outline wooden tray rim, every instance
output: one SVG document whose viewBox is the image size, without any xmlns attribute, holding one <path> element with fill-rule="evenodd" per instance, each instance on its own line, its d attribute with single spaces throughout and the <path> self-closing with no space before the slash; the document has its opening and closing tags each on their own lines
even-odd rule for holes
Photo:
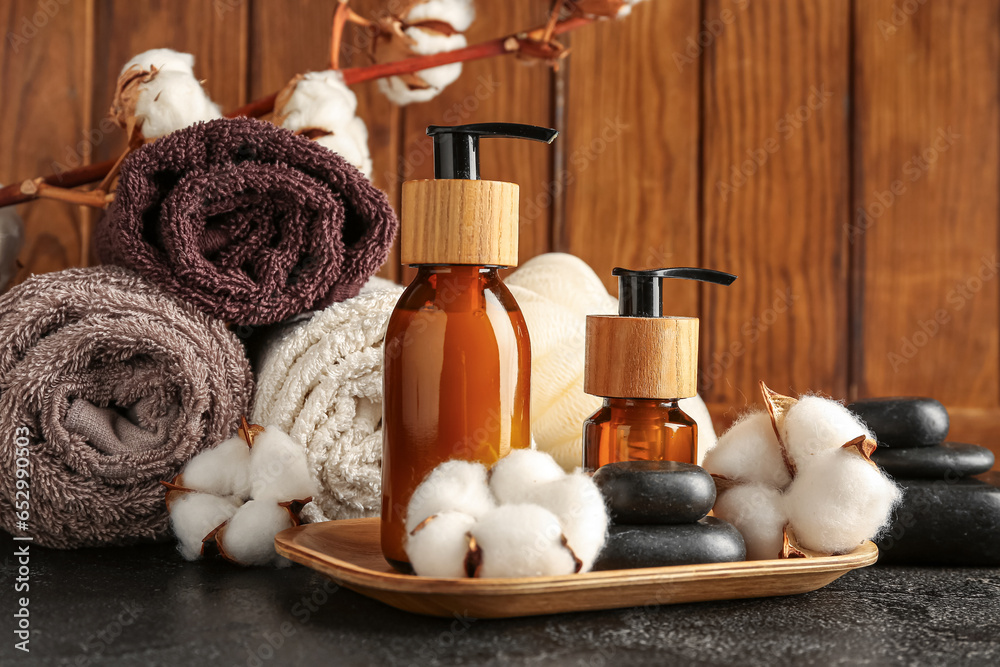
<svg viewBox="0 0 1000 667">
<path fill-rule="evenodd" d="M 299 534 L 324 524 L 305 525 L 284 530 L 275 537 L 275 549 L 281 555 L 344 583 L 388 592 L 413 593 L 496 595 L 557 592 L 565 590 L 581 590 L 604 588 L 617 583 L 630 585 L 657 584 L 827 572 L 844 572 L 874 564 L 878 558 L 878 547 L 869 540 L 851 552 L 844 555 L 734 562 L 601 571 L 570 575 L 515 578 L 470 579 L 421 577 L 399 573 L 378 572 L 313 549 L 295 544 L 295 539 Z M 342 520 L 335 523 L 367 523 L 379 520 L 375 518 Z"/>
</svg>

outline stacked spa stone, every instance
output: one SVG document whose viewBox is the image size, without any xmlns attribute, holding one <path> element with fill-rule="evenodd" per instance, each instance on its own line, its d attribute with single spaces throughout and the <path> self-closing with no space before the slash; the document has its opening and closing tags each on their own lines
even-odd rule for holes
<svg viewBox="0 0 1000 667">
<path fill-rule="evenodd" d="M 1000 566 L 1000 489 L 972 476 L 988 471 L 994 464 L 994 454 L 981 446 L 945 441 L 949 428 L 948 412 L 940 402 L 927 398 L 884 398 L 864 400 L 848 405 L 849 409 L 865 421 L 877 438 L 878 447 L 871 458 L 903 487 L 903 500 L 894 513 L 890 527 L 876 541 L 880 549 L 880 563 Z"/>
<path fill-rule="evenodd" d="M 717 490 L 713 479 L 705 470 L 695 465 L 665 461 L 631 461 L 608 464 L 597 470 L 593 479 L 601 491 L 609 508 L 612 522 L 609 527 L 607 541 L 593 568 L 597 570 L 622 569 L 736 561 L 745 560 L 745 546 L 742 536 L 731 524 L 707 515 L 714 505 Z"/>
</svg>

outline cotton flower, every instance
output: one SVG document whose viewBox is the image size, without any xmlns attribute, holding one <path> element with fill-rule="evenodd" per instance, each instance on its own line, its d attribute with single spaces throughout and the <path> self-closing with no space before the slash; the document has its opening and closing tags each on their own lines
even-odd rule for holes
<svg viewBox="0 0 1000 667">
<path fill-rule="evenodd" d="M 401 17 L 390 17 L 380 22 L 381 33 L 375 45 L 375 54 L 377 62 L 391 62 L 414 55 L 429 55 L 461 49 L 468 45 L 463 33 L 468 28 L 475 16 L 473 0 L 425 0 L 415 4 Z M 394 103 L 401 106 L 416 102 L 423 102 L 432 99 L 460 76 L 462 69 L 460 62 L 418 71 L 411 74 L 380 79 L 377 86 Z"/>
<path fill-rule="evenodd" d="M 14 206 L 0 208 L 0 292 L 13 277 L 16 272 L 16 263 L 18 255 L 23 244 L 23 223 Z"/>
<path fill-rule="evenodd" d="M 899 489 L 869 458 L 876 444 L 867 428 L 839 402 L 810 395 L 797 399 L 776 393 L 760 383 L 768 412 L 751 412 L 720 437 L 717 445 L 705 457 L 705 468 L 718 478 L 720 492 L 714 508 L 716 516 L 735 525 L 743 535 L 750 559 L 777 558 L 783 551 L 785 533 L 801 548 L 831 555 L 850 551 L 875 536 L 888 523 L 892 509 L 899 499 Z"/>
<path fill-rule="evenodd" d="M 273 544 L 276 533 L 298 524 L 301 507 L 315 492 L 315 483 L 308 470 L 305 453 L 288 435 L 273 426 L 265 428 L 247 426 L 241 430 L 240 437 L 231 438 L 191 459 L 172 483 L 167 484 L 167 505 L 181 554 L 188 560 L 196 560 L 203 555 L 203 542 L 214 542 L 223 557 L 243 565 L 289 565 L 288 561 L 275 553 Z"/>
<path fill-rule="evenodd" d="M 137 131 L 146 142 L 200 122 L 222 117 L 221 108 L 212 102 L 195 76 L 193 55 L 166 49 L 154 49 L 139 54 L 125 64 L 121 72 L 111 110 L 111 116 L 119 126 L 127 130 L 130 136 Z"/>
<path fill-rule="evenodd" d="M 515 450 L 494 465 L 488 476 L 482 464 L 463 461 L 448 461 L 434 469 L 414 492 L 407 511 L 405 549 L 415 572 L 422 576 L 449 577 L 505 577 L 571 574 L 591 567 L 606 538 L 608 519 L 602 496 L 590 477 L 580 472 L 567 474 L 549 454 L 532 450 Z"/>
<path fill-rule="evenodd" d="M 319 144 L 340 155 L 370 179 L 373 169 L 368 143 L 368 132 L 364 121 L 356 115 L 357 101 L 355 94 L 346 86 L 340 71 L 328 70 L 297 75 L 278 95 L 275 102 L 273 122 L 285 128 L 312 138 Z"/>
</svg>

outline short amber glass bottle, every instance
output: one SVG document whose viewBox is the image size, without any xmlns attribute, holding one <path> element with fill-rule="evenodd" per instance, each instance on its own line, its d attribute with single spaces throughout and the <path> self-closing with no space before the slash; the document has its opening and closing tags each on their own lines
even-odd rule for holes
<svg viewBox="0 0 1000 667">
<path fill-rule="evenodd" d="M 417 277 L 403 294 L 390 319 L 385 339 L 383 453 L 383 490 L 381 540 L 383 555 L 396 567 L 404 570 L 407 559 L 404 548 L 406 510 L 412 493 L 427 474 L 443 461 L 457 458 L 492 465 L 512 449 L 530 446 L 529 404 L 530 350 L 526 322 L 514 299 L 500 279 L 496 266 L 419 266 Z"/>
<path fill-rule="evenodd" d="M 676 400 L 605 398 L 603 406 L 584 422 L 584 460 L 586 469 L 593 470 L 612 462 L 642 460 L 666 460 L 690 463 L 697 463 L 697 426 L 694 420 L 681 409 Z"/>
<path fill-rule="evenodd" d="M 662 292 L 663 278 L 677 278 L 729 285 L 737 276 L 717 271 L 695 268 L 674 268 L 637 271 L 616 268 L 612 273 L 619 278 L 619 312 L 617 316 L 593 315 L 587 317 L 586 360 L 584 388 L 587 393 L 604 398 L 603 406 L 584 422 L 584 469 L 595 470 L 610 463 L 637 460 L 666 460 L 695 464 L 698 460 L 697 424 L 679 407 L 678 400 L 697 395 L 698 318 L 663 316 Z"/>
</svg>

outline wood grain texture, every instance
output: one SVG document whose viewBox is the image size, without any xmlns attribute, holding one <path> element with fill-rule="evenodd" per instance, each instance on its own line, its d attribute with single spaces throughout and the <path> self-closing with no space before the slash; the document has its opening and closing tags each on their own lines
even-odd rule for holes
<svg viewBox="0 0 1000 667">
<path fill-rule="evenodd" d="M 587 317 L 584 392 L 601 397 L 659 399 L 689 398 L 697 394 L 698 339 L 699 323 L 698 318 L 681 317 L 647 318 L 591 315 Z"/>
<path fill-rule="evenodd" d="M 460 78 L 430 102 L 405 106 L 400 173 L 402 180 L 433 178 L 432 142 L 424 131 L 430 124 L 451 125 L 502 120 L 551 127 L 551 70 L 542 64 L 524 62 L 510 56 L 465 63 Z M 481 175 L 483 179 L 513 182 L 520 185 L 519 262 L 551 250 L 549 234 L 551 203 L 553 147 L 530 141 L 498 139 L 483 141 L 481 152 Z M 470 44 L 498 37 L 546 22 L 549 3 L 536 0 L 508 0 L 504 2 L 476 2 L 477 17 L 465 34 Z M 410 278 L 414 273 L 408 269 L 404 274 Z"/>
<path fill-rule="evenodd" d="M 0 49 L 0 83 L 4 92 L 0 115 L 0 182 L 8 183 L 39 175 L 46 175 L 85 164 L 91 160 L 92 150 L 87 103 L 90 98 L 89 43 L 93 7 L 91 2 L 57 3 L 47 9 L 41 8 L 37 0 L 18 0 L 4 3 L 0 12 L 3 22 L 3 45 Z M 60 270 L 78 263 L 81 247 L 80 224 L 84 216 L 79 207 L 46 200 L 17 207 L 25 223 L 25 236 L 20 258 L 23 267 L 11 284 L 22 281 L 31 274 Z"/>
<path fill-rule="evenodd" d="M 743 2 L 739 0 L 708 0 L 705 21 L 720 20 L 725 27 L 704 52 L 703 264 L 741 276 L 730 288 L 704 287 L 701 388 L 708 400 L 741 406 L 754 401 L 760 379 L 783 394 L 819 391 L 838 396 L 846 395 L 848 261 L 843 225 L 848 213 L 849 146 L 847 130 L 849 7 L 847 0 L 816 2 Z"/>
<path fill-rule="evenodd" d="M 518 262 L 518 185 L 510 182 L 481 180 L 422 180 L 403 183 L 401 215 L 404 219 L 423 221 L 421 225 L 405 225 L 401 231 L 400 244 L 402 261 L 407 264 L 447 264 L 516 266 Z"/>
<path fill-rule="evenodd" d="M 563 215 L 555 225 L 556 250 L 577 254 L 594 268 L 612 294 L 617 294 L 617 282 L 610 273 L 615 266 L 637 269 L 699 265 L 698 202 L 699 62 L 676 61 L 674 55 L 683 51 L 686 38 L 697 36 L 700 16 L 698 3 L 685 0 L 657 0 L 638 5 L 625 21 L 606 21 L 571 34 L 569 41 L 571 48 L 565 79 L 565 131 L 562 143 L 564 171 L 556 176 L 565 193 Z M 672 280 L 664 312 L 672 315 L 698 316 L 698 286 Z"/>
<path fill-rule="evenodd" d="M 932 396 L 951 407 L 997 407 L 1000 400 L 998 245 L 998 168 L 1000 133 L 997 67 L 1000 60 L 1000 3 L 948 0 L 923 3 L 911 14 L 901 13 L 891 0 L 856 2 L 856 157 L 854 215 L 851 221 L 860 294 L 855 315 L 858 348 L 857 387 L 858 396 L 916 394 Z"/>
<path fill-rule="evenodd" d="M 500 579 L 449 579 L 418 577 L 394 572 L 382 557 L 379 539 L 379 518 L 325 522 L 285 530 L 275 537 L 276 550 L 283 556 L 318 571 L 350 589 L 409 612 L 448 617 L 500 618 L 702 601 L 798 594 L 821 588 L 850 570 L 875 564 L 879 550 L 869 541 L 848 555 L 605 571 L 561 576 Z"/>
</svg>

